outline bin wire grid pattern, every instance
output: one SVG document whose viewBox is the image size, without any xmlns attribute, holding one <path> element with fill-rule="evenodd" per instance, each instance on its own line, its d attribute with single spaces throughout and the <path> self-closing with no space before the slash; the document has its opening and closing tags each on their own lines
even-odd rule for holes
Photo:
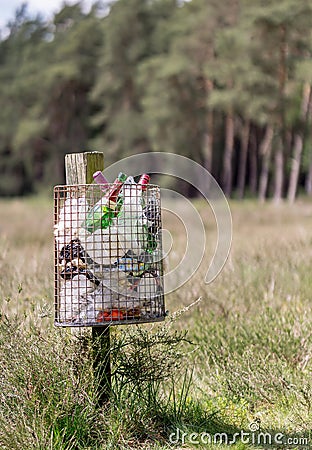
<svg viewBox="0 0 312 450">
<path fill-rule="evenodd" d="M 77 185 L 55 186 L 54 191 L 55 278 L 55 325 L 76 327 L 83 326 L 102 326 L 106 324 L 118 324 L 162 321 L 165 316 L 163 277 L 160 200 L 160 190 L 158 186 L 152 185 L 145 186 L 134 183 L 123 185 L 113 201 L 110 195 L 115 185 Z"/>
</svg>

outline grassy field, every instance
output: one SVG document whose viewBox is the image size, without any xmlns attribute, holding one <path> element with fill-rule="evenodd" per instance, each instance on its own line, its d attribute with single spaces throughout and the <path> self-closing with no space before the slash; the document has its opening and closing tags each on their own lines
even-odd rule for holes
<svg viewBox="0 0 312 450">
<path fill-rule="evenodd" d="M 0 309 L 1 313 L 0 328 L 0 446 L 1 450 L 28 450 L 113 449 L 226 448 L 226 439 L 233 449 L 264 448 L 271 438 L 272 446 L 278 448 L 306 448 L 312 444 L 312 325 L 312 294 L 311 271 L 312 249 L 312 202 L 300 201 L 294 206 L 260 205 L 254 202 L 232 203 L 233 229 L 233 244 L 229 259 L 220 276 L 210 286 L 203 283 L 205 263 L 185 286 L 166 297 L 166 306 L 172 314 L 161 325 L 116 327 L 112 331 L 113 390 L 110 407 L 97 408 L 93 385 L 89 335 L 75 336 L 67 330 L 53 328 L 53 277 L 52 202 L 41 197 L 24 200 L 1 201 L 0 230 Z M 208 235 L 214 236 L 214 228 L 208 208 L 199 201 L 197 206 L 204 219 Z M 179 230 L 168 216 L 167 227 L 172 229 L 176 250 L 181 247 Z M 186 306 L 200 299 L 192 308 Z M 179 257 L 175 249 L 171 258 Z"/>
</svg>

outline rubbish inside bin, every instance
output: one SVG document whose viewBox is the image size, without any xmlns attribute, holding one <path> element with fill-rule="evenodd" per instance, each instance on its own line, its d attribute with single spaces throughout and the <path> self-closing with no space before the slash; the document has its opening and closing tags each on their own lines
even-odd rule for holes
<svg viewBox="0 0 312 450">
<path fill-rule="evenodd" d="M 160 196 L 159 187 L 149 184 L 150 176 L 144 173 L 137 184 L 132 176 L 120 173 L 114 183 L 108 184 L 106 179 L 95 173 L 97 183 L 103 179 L 105 184 L 66 186 L 56 186 L 55 191 L 56 208 L 55 225 L 56 266 L 56 324 L 73 326 L 98 325 L 104 322 L 119 323 L 162 320 L 165 314 L 162 277 Z"/>
</svg>

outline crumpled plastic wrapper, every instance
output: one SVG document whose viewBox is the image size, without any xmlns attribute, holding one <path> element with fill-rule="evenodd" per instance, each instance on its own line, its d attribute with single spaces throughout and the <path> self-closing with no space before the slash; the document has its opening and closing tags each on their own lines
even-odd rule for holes
<svg viewBox="0 0 312 450">
<path fill-rule="evenodd" d="M 85 250 L 90 257 L 95 263 L 103 265 L 109 265 L 114 263 L 120 256 L 124 254 L 124 250 L 119 239 L 117 227 L 111 226 L 106 229 L 98 229 L 93 233 L 85 236 L 85 240 L 82 239 L 82 244 Z"/>
<path fill-rule="evenodd" d="M 146 273 L 141 277 L 137 287 L 137 294 L 140 299 L 149 299 L 154 298 L 157 294 L 159 288 L 159 284 L 156 279 L 152 274 Z"/>
<path fill-rule="evenodd" d="M 54 226 L 54 232 L 55 238 L 59 246 L 63 246 L 69 242 L 73 239 L 78 238 L 83 239 L 88 232 L 80 227 L 82 222 L 85 218 L 89 207 L 86 197 L 81 197 L 77 198 L 66 198 L 64 205 L 61 209 L 59 215 L 59 219 L 58 223 Z"/>
<path fill-rule="evenodd" d="M 60 307 L 59 311 L 61 320 L 66 322 L 69 321 L 94 321 L 98 315 L 100 311 L 113 308 L 123 309 L 136 308 L 140 307 L 139 297 L 136 291 L 132 290 L 129 282 L 125 273 L 118 271 L 107 271 L 100 285 L 96 286 L 82 274 L 74 276 L 72 280 L 65 281 L 63 286 L 60 291 Z"/>
<path fill-rule="evenodd" d="M 94 290 L 94 285 L 84 274 L 80 274 L 75 276 L 70 280 L 65 281 L 62 288 L 60 290 L 60 298 L 59 313 L 61 321 L 70 321 L 78 315 L 81 309 L 87 306 L 88 302 L 87 295 Z"/>
</svg>

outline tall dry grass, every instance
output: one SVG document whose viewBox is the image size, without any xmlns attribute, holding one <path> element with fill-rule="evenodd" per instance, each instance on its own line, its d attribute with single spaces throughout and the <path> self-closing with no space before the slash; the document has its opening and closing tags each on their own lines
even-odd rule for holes
<svg viewBox="0 0 312 450">
<path fill-rule="evenodd" d="M 188 283 L 166 297 L 166 307 L 173 313 L 201 298 L 197 304 L 159 326 L 115 327 L 113 337 L 114 396 L 110 410 L 96 408 L 88 336 L 78 339 L 67 330 L 53 329 L 53 271 L 52 204 L 50 200 L 34 198 L 26 200 L 1 201 L 0 229 L 1 269 L 0 294 L 0 364 L 1 368 L 0 447 L 4 449 L 37 449 L 172 448 L 167 437 L 178 427 L 189 433 L 196 431 L 235 433 L 239 430 L 248 430 L 251 422 L 257 421 L 263 430 L 307 437 L 311 429 L 312 382 L 311 375 L 312 347 L 311 306 L 312 204 L 304 200 L 291 207 L 283 204 L 278 207 L 248 202 L 231 204 L 233 219 L 233 242 L 230 257 L 220 276 L 211 285 L 204 285 L 204 276 L 214 248 L 215 228 L 211 211 L 200 201 L 195 203 L 204 220 L 207 232 L 207 253 L 203 264 Z M 186 241 L 172 216 L 168 215 L 164 224 L 173 233 L 174 247 L 170 255 L 169 265 L 177 264 Z M 249 448 L 247 444 L 237 443 L 233 448 Z M 147 368 L 155 366 L 155 372 L 148 373 Z M 140 375 L 150 374 L 144 381 Z M 183 278 L 183 266 L 178 275 Z M 208 448 L 223 448 L 212 444 Z"/>
</svg>

